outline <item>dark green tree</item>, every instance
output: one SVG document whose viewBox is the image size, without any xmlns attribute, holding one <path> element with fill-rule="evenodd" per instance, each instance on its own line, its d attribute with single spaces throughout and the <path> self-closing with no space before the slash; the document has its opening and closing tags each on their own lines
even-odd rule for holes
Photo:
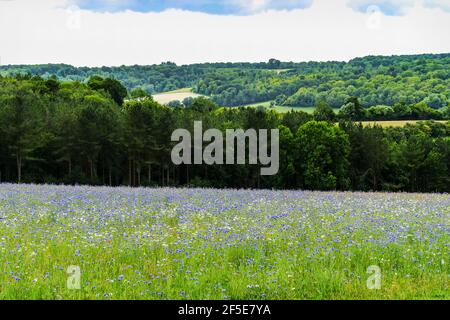
<svg viewBox="0 0 450 320">
<path fill-rule="evenodd" d="M 105 90 L 105 92 L 109 93 L 112 99 L 120 106 L 122 105 L 124 100 L 128 94 L 127 89 L 118 81 L 114 79 L 110 78 L 103 79 L 103 78 L 98 76 L 94 76 L 89 79 L 88 84 L 92 89 L 97 90 Z"/>
<path fill-rule="evenodd" d="M 336 115 L 333 110 L 325 101 L 321 100 L 316 103 L 316 107 L 313 114 L 314 120 L 318 121 L 322 121 L 333 122 L 336 120 Z"/>
<path fill-rule="evenodd" d="M 348 187 L 348 183 L 347 172 L 349 164 L 347 159 L 350 149 L 348 137 L 343 130 L 327 122 L 322 122 L 310 121 L 300 127 L 296 135 L 297 146 L 299 156 L 296 166 L 301 173 L 302 184 L 304 188 L 311 189 L 327 190 L 338 189 L 344 189 Z"/>
<path fill-rule="evenodd" d="M 0 97 L 0 123 L 1 133 L 4 139 L 9 144 L 9 152 L 15 158 L 17 173 L 17 180 L 20 184 L 22 180 L 22 170 L 25 160 L 32 160 L 31 153 L 40 146 L 43 141 L 43 134 L 44 116 L 46 113 L 43 103 L 37 94 L 33 92 L 32 84 L 28 82 L 18 83 L 13 84 L 10 92 L 6 95 Z"/>
<path fill-rule="evenodd" d="M 342 119 L 354 121 L 361 121 L 365 119 L 366 119 L 366 111 L 362 106 L 359 101 L 359 99 L 355 97 L 350 97 L 347 101 L 343 107 L 339 110 L 339 117 Z"/>
</svg>

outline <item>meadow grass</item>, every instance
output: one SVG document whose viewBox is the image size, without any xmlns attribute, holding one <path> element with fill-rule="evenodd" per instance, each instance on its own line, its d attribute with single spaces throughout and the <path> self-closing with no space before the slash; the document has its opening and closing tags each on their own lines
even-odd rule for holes
<svg viewBox="0 0 450 320">
<path fill-rule="evenodd" d="M 299 107 L 281 106 L 275 106 L 271 107 L 271 101 L 264 101 L 266 102 L 256 103 L 243 106 L 245 107 L 249 107 L 253 108 L 260 107 L 260 106 L 270 110 L 274 110 L 280 113 L 286 113 L 292 110 L 297 111 L 302 111 L 311 114 L 315 111 L 315 107 L 303 107 L 297 106 Z"/>
<path fill-rule="evenodd" d="M 289 299 L 448 299 L 450 195 L 321 192 L 190 189 L 162 189 L 13 185 L 0 185 L 0 294 L 0 299 Z M 379 266 L 382 276 L 380 289 L 370 290 L 367 285 L 369 266 Z M 81 290 L 70 290 L 67 286 L 69 266 L 80 266 Z"/>
</svg>

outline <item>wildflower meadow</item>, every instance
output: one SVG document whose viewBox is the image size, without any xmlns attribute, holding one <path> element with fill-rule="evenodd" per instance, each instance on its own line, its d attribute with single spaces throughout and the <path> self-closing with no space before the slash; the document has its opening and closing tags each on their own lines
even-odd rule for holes
<svg viewBox="0 0 450 320">
<path fill-rule="evenodd" d="M 220 300 L 237 299 L 265 300 L 278 299 L 449 299 L 450 196 L 446 194 L 409 194 L 244 190 L 103 187 L 2 184 L 0 188 L 0 299 L 216 299 Z"/>
</svg>

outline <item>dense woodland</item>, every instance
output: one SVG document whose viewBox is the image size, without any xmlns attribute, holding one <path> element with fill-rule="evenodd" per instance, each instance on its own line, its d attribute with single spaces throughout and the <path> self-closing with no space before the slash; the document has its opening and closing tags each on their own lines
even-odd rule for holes
<svg viewBox="0 0 450 320">
<path fill-rule="evenodd" d="M 224 108 L 203 97 L 195 99 L 187 107 L 175 108 L 159 105 L 143 89 L 130 92 L 117 80 L 95 76 L 90 77 L 88 81 L 60 81 L 55 77 L 44 78 L 39 76 L 18 75 L 13 77 L 0 77 L 0 177 L 2 182 L 20 182 L 146 186 L 188 186 L 254 188 L 277 188 L 327 190 L 377 190 L 425 192 L 450 192 L 450 122 L 442 123 L 428 121 L 399 128 L 366 127 L 356 121 L 368 113 L 358 97 L 348 97 L 337 117 L 327 101 L 317 101 L 315 114 L 293 111 L 282 115 L 270 109 L 252 108 Z M 258 165 L 187 165 L 174 166 L 169 158 L 174 143 L 169 140 L 174 129 L 181 128 L 192 129 L 195 120 L 202 120 L 204 129 L 213 128 L 224 130 L 228 128 L 280 128 L 280 172 L 274 176 L 261 176 Z M 420 101 L 418 106 L 434 109 Z M 441 114 L 448 115 L 448 108 Z M 410 108 L 406 103 L 401 105 Z"/>
<path fill-rule="evenodd" d="M 280 106 L 305 107 L 315 107 L 319 101 L 323 101 L 333 108 L 341 108 L 350 97 L 357 97 L 364 108 L 370 109 L 369 115 L 387 120 L 421 118 L 413 111 L 403 110 L 404 106 L 413 106 L 421 103 L 419 110 L 428 105 L 431 110 L 427 110 L 425 118 L 437 120 L 442 117 L 441 110 L 450 104 L 450 54 L 430 55 L 392 56 L 372 56 L 354 59 L 348 62 L 305 62 L 301 63 L 283 62 L 273 59 L 266 63 L 216 63 L 179 66 L 171 62 L 149 66 L 132 66 L 89 68 L 84 67 L 78 68 L 66 65 L 6 66 L 0 66 L 0 75 L 28 74 L 39 75 L 46 79 L 55 74 L 59 80 L 78 80 L 84 83 L 91 77 L 96 75 L 119 80 L 130 91 L 139 88 L 151 94 L 188 87 L 192 87 L 195 92 L 208 96 L 217 104 L 223 106 L 239 106 L 269 101 L 273 101 Z"/>
</svg>

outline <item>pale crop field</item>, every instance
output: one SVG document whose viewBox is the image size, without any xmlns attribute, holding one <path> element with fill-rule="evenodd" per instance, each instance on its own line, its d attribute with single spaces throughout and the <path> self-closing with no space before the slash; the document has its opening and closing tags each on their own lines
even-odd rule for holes
<svg viewBox="0 0 450 320">
<path fill-rule="evenodd" d="M 0 190 L 0 299 L 301 299 L 449 299 L 450 198 L 448 194 L 407 194 L 245 190 L 120 188 L 20 185 L 2 184 Z"/>
<path fill-rule="evenodd" d="M 157 94 L 153 95 L 154 100 L 161 104 L 165 105 L 172 101 L 178 101 L 182 102 L 185 98 L 190 98 L 188 97 L 196 98 L 202 96 L 202 95 L 194 93 L 193 93 L 191 88 L 183 88 L 185 89 L 181 89 L 173 91 Z"/>
<path fill-rule="evenodd" d="M 403 120 L 401 121 L 366 121 L 362 122 L 364 126 L 372 126 L 377 125 L 385 128 L 388 127 L 403 127 L 407 125 L 408 124 L 416 124 L 419 122 L 423 122 L 423 120 Z M 449 121 L 447 121 L 434 121 L 440 123 L 445 123 Z"/>
</svg>

